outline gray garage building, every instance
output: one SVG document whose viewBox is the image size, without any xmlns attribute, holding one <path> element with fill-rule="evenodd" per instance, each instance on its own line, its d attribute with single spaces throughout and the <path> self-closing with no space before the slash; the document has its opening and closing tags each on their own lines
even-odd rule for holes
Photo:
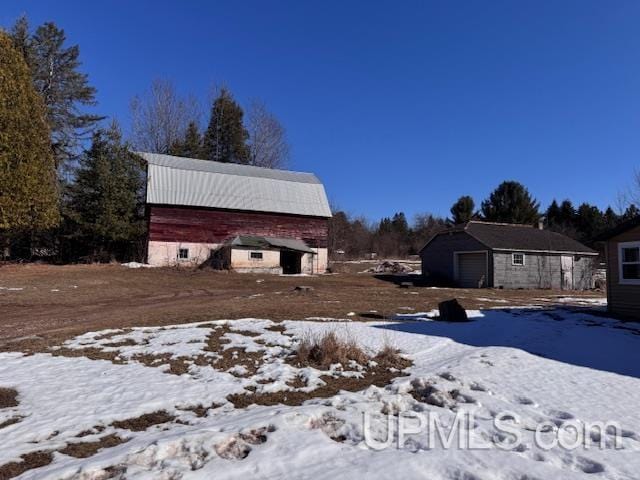
<svg viewBox="0 0 640 480">
<path fill-rule="evenodd" d="M 547 288 L 571 290 L 589 289 L 593 287 L 593 274 L 597 252 L 562 234 L 525 225 L 520 225 L 470 221 L 437 234 L 428 241 L 421 251 L 422 271 L 425 276 L 450 282 L 465 288 Z"/>
</svg>

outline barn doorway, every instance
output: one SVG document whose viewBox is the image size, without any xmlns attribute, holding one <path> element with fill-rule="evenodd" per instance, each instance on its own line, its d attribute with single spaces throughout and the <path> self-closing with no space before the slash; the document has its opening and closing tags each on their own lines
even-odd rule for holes
<svg viewBox="0 0 640 480">
<path fill-rule="evenodd" d="M 301 267 L 302 253 L 294 251 L 281 250 L 280 255 L 280 265 L 282 268 L 283 274 L 301 274 Z"/>
</svg>

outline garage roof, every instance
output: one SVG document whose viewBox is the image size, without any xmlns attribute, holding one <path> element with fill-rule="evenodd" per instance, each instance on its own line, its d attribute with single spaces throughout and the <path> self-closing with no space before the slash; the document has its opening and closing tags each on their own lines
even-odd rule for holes
<svg viewBox="0 0 640 480">
<path fill-rule="evenodd" d="M 471 221 L 463 225 L 440 233 L 441 234 L 458 231 L 465 232 L 490 249 L 495 250 L 539 252 L 575 253 L 590 255 L 597 255 L 596 251 L 565 235 L 547 230 L 538 229 L 527 225 L 483 222 L 481 221 Z"/>
<path fill-rule="evenodd" d="M 252 166 L 193 159 L 159 154 L 138 152 L 148 165 L 147 190 L 147 203 L 154 204 L 192 206 L 239 210 L 281 213 L 322 217 L 331 217 L 331 212 L 323 185 L 314 174 L 271 169 Z"/>
</svg>

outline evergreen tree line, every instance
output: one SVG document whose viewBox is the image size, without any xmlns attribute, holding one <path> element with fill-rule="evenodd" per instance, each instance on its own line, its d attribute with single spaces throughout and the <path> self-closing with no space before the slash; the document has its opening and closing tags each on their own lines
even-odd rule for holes
<svg viewBox="0 0 640 480">
<path fill-rule="evenodd" d="M 611 207 L 603 211 L 593 205 L 584 202 L 576 208 L 570 200 L 564 200 L 559 204 L 555 199 L 544 212 L 525 186 L 515 181 L 504 181 L 480 205 L 477 210 L 472 196 L 461 196 L 451 207 L 449 219 L 427 214 L 418 214 L 410 226 L 403 211 L 374 224 L 363 217 L 352 217 L 342 211 L 337 211 L 330 222 L 329 246 L 334 258 L 360 258 L 369 253 L 376 253 L 380 258 L 403 257 L 417 254 L 429 239 L 436 233 L 473 220 L 537 226 L 541 220 L 546 228 L 566 235 L 590 246 L 595 246 L 594 239 L 603 232 L 623 222 L 640 214 L 635 204 L 630 202 L 623 213 L 617 215 Z"/>
<path fill-rule="evenodd" d="M 628 202 L 625 210 L 618 215 L 610 206 L 603 211 L 596 206 L 588 203 L 583 203 L 576 207 L 568 198 L 560 203 L 555 198 L 546 210 L 541 210 L 539 204 L 523 184 L 513 181 L 505 181 L 499 185 L 481 205 L 479 210 L 476 210 L 473 198 L 469 196 L 463 196 L 458 199 L 451 208 L 451 214 L 450 223 L 455 224 L 461 224 L 475 219 L 493 222 L 536 225 L 542 220 L 546 229 L 562 233 L 587 245 L 594 246 L 594 240 L 602 233 L 633 217 L 637 216 L 640 212 L 634 203 Z"/>
<path fill-rule="evenodd" d="M 145 168 L 141 159 L 132 153 L 135 149 L 210 160 L 257 165 L 272 168 L 283 166 L 288 159 L 289 150 L 284 129 L 260 101 L 252 102 L 246 127 L 242 109 L 226 88 L 221 88 L 213 101 L 208 127 L 201 134 L 194 108 L 189 109 L 187 101 L 178 97 L 170 83 L 158 81 L 153 83 L 151 97 L 134 99 L 132 103 L 132 135 L 126 141 L 116 121 L 104 126 L 104 117 L 86 110 L 96 105 L 96 89 L 90 85 L 88 76 L 80 71 L 80 51 L 77 45 L 67 46 L 65 32 L 50 21 L 31 31 L 26 17 L 21 17 L 9 31 L 0 31 L 0 170 L 0 258 L 10 256 L 15 258 L 54 257 L 61 261 L 99 261 L 141 259 L 144 253 L 145 216 L 144 207 Z"/>
</svg>

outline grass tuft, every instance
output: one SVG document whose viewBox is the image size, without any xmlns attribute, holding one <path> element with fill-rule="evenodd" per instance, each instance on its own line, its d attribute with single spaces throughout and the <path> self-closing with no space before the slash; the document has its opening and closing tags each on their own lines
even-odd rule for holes
<svg viewBox="0 0 640 480">
<path fill-rule="evenodd" d="M 300 365 L 305 366 L 311 366 L 325 370 L 329 368 L 332 364 L 340 364 L 346 368 L 352 360 L 353 361 L 365 367 L 371 358 L 352 340 L 345 340 L 341 339 L 333 332 L 327 332 L 320 336 L 305 335 L 301 341 L 295 353 L 295 362 Z"/>
</svg>

